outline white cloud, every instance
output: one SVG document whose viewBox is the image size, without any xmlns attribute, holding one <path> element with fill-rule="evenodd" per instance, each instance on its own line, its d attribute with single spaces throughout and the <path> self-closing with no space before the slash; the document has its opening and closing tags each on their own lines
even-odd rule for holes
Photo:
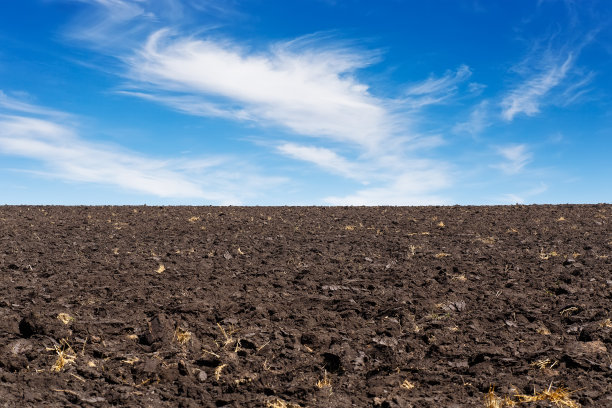
<svg viewBox="0 0 612 408">
<path fill-rule="evenodd" d="M 242 15 L 234 7 L 235 2 L 224 0 L 64 0 L 88 5 L 71 22 L 65 32 L 68 39 L 85 43 L 88 47 L 113 55 L 119 50 L 126 51 L 136 46 L 148 36 L 152 30 L 170 26 L 184 26 L 195 25 L 198 32 L 213 29 L 220 24 L 214 21 L 221 17 L 221 21 L 229 19 L 235 20 Z"/>
<path fill-rule="evenodd" d="M 590 72 L 586 74 L 581 78 L 578 78 L 575 82 L 567 86 L 562 92 L 557 103 L 561 106 L 568 106 L 572 104 L 576 103 L 584 99 L 585 95 L 593 89 L 587 88 L 587 87 L 592 81 L 595 77 L 594 72 Z"/>
<path fill-rule="evenodd" d="M 248 111 L 238 108 L 234 108 L 227 106 L 224 107 L 208 101 L 204 100 L 200 97 L 189 95 L 169 95 L 161 93 L 151 94 L 151 93 L 132 91 L 117 91 L 118 94 L 126 95 L 161 103 L 180 112 L 196 116 L 202 116 L 217 117 L 236 120 L 247 120 L 252 121 L 256 119 L 250 115 Z"/>
<path fill-rule="evenodd" d="M 474 136 L 479 134 L 489 126 L 491 125 L 490 116 L 490 104 L 488 100 L 484 100 L 477 105 L 472 111 L 467 121 L 456 124 L 453 128 L 453 131 L 457 133 L 468 133 Z"/>
<path fill-rule="evenodd" d="M 523 144 L 514 145 L 497 148 L 497 153 L 501 155 L 506 161 L 493 166 L 494 167 L 499 169 L 508 174 L 515 174 L 520 172 L 532 159 L 533 155 L 527 150 L 527 146 Z"/>
<path fill-rule="evenodd" d="M 468 79 L 472 73 L 470 69 L 467 65 L 461 65 L 455 72 L 451 71 L 447 71 L 443 76 L 438 78 L 432 75 L 427 79 L 419 83 L 414 84 L 407 88 L 406 93 L 407 97 L 404 103 L 413 108 L 418 109 L 428 105 L 440 103 L 452 97 L 457 91 L 458 85 Z"/>
<path fill-rule="evenodd" d="M 435 182 L 447 172 L 443 162 L 414 160 L 416 150 L 429 149 L 444 143 L 441 135 L 422 136 L 412 130 L 417 108 L 447 101 L 457 93 L 461 84 L 472 74 L 465 64 L 439 77 L 432 76 L 407 88 L 401 98 L 383 97 L 371 92 L 362 70 L 379 61 L 381 53 L 356 47 L 351 43 L 320 33 L 256 48 L 249 47 L 246 43 L 221 38 L 212 31 L 201 31 L 191 35 L 182 24 L 165 24 L 173 29 L 158 29 L 161 25 L 150 15 L 156 15 L 148 2 L 133 3 L 126 0 L 96 0 L 105 3 L 102 11 L 111 14 L 116 6 L 118 16 L 97 16 L 99 31 L 80 26 L 85 38 L 120 33 L 126 44 L 140 44 L 133 49 L 101 43 L 113 55 L 125 64 L 125 70 L 121 75 L 130 80 L 119 93 L 160 103 L 186 114 L 253 122 L 265 127 L 285 130 L 280 137 L 269 131 L 269 139 L 263 145 L 273 146 L 275 152 L 294 159 L 314 164 L 326 171 L 353 180 L 378 186 L 358 191 L 353 199 L 366 201 L 386 192 L 392 202 L 441 201 L 433 192 L 444 184 Z M 304 144 L 285 142 L 292 135 L 310 137 L 312 141 Z M 352 201 L 350 197 L 335 197 L 328 201 Z M 354 160 L 343 154 L 350 151 Z M 149 34 L 143 40 L 143 33 L 148 29 Z M 130 3 L 133 7 L 126 8 L 123 3 Z M 127 24 L 131 13 L 133 22 Z"/>
<path fill-rule="evenodd" d="M 437 78 L 433 75 L 420 83 L 414 84 L 407 89 L 406 93 L 410 95 L 441 94 L 446 94 L 456 89 L 457 84 L 462 81 L 463 81 L 471 76 L 471 71 L 467 65 L 461 65 L 456 72 L 447 71 L 444 76 Z"/>
<path fill-rule="evenodd" d="M 66 113 L 51 109 L 38 106 L 24 101 L 18 98 L 12 97 L 0 90 L 0 108 L 9 111 L 29 114 L 51 116 L 66 119 L 70 116 Z"/>
<path fill-rule="evenodd" d="M 494 201 L 499 202 L 500 202 L 504 204 L 524 204 L 525 200 L 524 198 L 512 193 L 508 193 L 501 196 L 497 199 Z"/>
<path fill-rule="evenodd" d="M 16 116 L 0 116 L 0 151 L 4 154 L 23 157 L 41 161 L 50 167 L 52 175 L 67 180 L 109 184 L 162 197 L 206 197 L 204 191 L 196 184 L 173 172 L 166 169 L 163 162 L 118 152 L 113 150 L 81 141 L 72 131 L 62 126 L 45 120 Z"/>
<path fill-rule="evenodd" d="M 501 103 L 503 111 L 502 114 L 503 118 L 509 121 L 513 119 L 517 114 L 523 113 L 529 116 L 533 116 L 540 112 L 540 106 L 544 97 L 555 87 L 559 85 L 566 76 L 573 63 L 573 57 L 571 52 L 564 61 L 554 61 L 541 73 L 535 75 L 527 79 L 516 88 L 510 91 L 508 95 L 504 97 Z"/>
<path fill-rule="evenodd" d="M 131 46 L 133 40 L 147 29 L 148 25 L 155 22 L 156 16 L 145 9 L 146 3 L 130 0 L 72 0 L 79 3 L 84 3 L 93 7 L 82 13 L 76 18 L 72 27 L 67 34 L 70 39 L 86 42 L 91 48 L 102 49 L 110 46 L 123 48 Z"/>
<path fill-rule="evenodd" d="M 276 148 L 280 153 L 295 159 L 312 163 L 330 172 L 341 175 L 348 178 L 355 179 L 360 179 L 362 172 L 354 163 L 339 155 L 335 152 L 327 148 L 311 146 L 304 146 L 291 143 L 284 143 Z"/>
<path fill-rule="evenodd" d="M 162 159 L 148 156 L 109 145 L 84 141 L 73 128 L 45 119 L 0 113 L 0 154 L 30 159 L 34 163 L 41 163 L 29 172 L 42 176 L 68 181 L 100 184 L 118 187 L 126 190 L 164 198 L 188 198 L 205 200 L 225 204 L 238 204 L 247 199 L 257 196 L 257 192 L 277 185 L 284 180 L 279 177 L 264 177 L 241 160 L 217 157 L 194 159 L 180 159 L 176 158 Z M 46 112 L 44 108 L 27 105 L 27 111 Z"/>
<path fill-rule="evenodd" d="M 474 82 L 470 82 L 468 85 L 468 89 L 472 96 L 476 96 L 481 94 L 487 87 L 487 85 L 480 83 Z"/>
<path fill-rule="evenodd" d="M 405 108 L 416 109 L 429 104 L 446 100 L 456 93 L 459 84 L 472 74 L 466 65 L 439 78 L 432 77 L 408 88 L 405 100 L 392 100 L 373 96 L 365 83 L 357 79 L 356 71 L 375 62 L 377 55 L 312 36 L 273 45 L 264 51 L 252 52 L 232 42 L 209 38 L 174 37 L 167 31 L 158 31 L 150 37 L 145 46 L 134 56 L 127 60 L 134 85 L 146 91 L 128 91 L 134 96 L 158 101 L 182 112 L 280 126 L 295 134 L 316 138 L 316 145 L 268 141 L 278 153 L 293 159 L 311 163 L 330 173 L 376 187 L 365 188 L 345 197 L 329 197 L 324 200 L 330 204 L 366 204 L 385 203 L 392 204 L 441 203 L 445 200 L 433 193 L 447 187 L 446 163 L 413 158 L 415 149 L 422 149 L 440 145 L 443 141 L 439 135 L 424 137 L 409 131 L 412 116 Z M 347 150 L 358 151 L 357 159 L 350 159 L 338 152 Z M 331 143 L 337 147 L 333 150 L 325 146 Z"/>
<path fill-rule="evenodd" d="M 391 181 L 379 187 L 367 188 L 359 190 L 353 194 L 341 197 L 334 196 L 325 198 L 326 203 L 334 205 L 432 205 L 449 204 L 447 199 L 434 193 L 450 185 L 450 179 L 446 170 L 443 166 L 429 164 L 428 168 L 418 168 L 410 169 L 398 175 Z"/>
<path fill-rule="evenodd" d="M 375 97 L 369 93 L 368 86 L 356 79 L 354 72 L 371 64 L 375 59 L 372 53 L 360 53 L 344 46 L 325 44 L 315 37 L 307 37 L 288 42 L 275 44 L 264 52 L 250 52 L 231 42 L 211 39 L 195 39 L 191 37 L 172 37 L 166 29 L 152 34 L 141 51 L 127 61 L 130 67 L 130 77 L 146 88 L 150 88 L 147 98 L 157 98 L 160 102 L 176 106 L 178 101 L 188 98 L 187 108 L 181 103 L 183 111 L 210 113 L 216 116 L 231 116 L 237 112 L 236 119 L 251 119 L 266 124 L 279 125 L 295 133 L 355 144 L 374 149 L 385 139 L 398 132 L 396 119 L 388 107 L 390 102 Z M 199 110 L 200 102 L 204 108 Z"/>
<path fill-rule="evenodd" d="M 525 204 L 529 198 L 539 195 L 548 190 L 548 186 L 544 183 L 540 183 L 539 185 L 527 190 L 517 193 L 512 193 L 504 194 L 494 201 L 497 203 L 508 204 Z"/>
</svg>

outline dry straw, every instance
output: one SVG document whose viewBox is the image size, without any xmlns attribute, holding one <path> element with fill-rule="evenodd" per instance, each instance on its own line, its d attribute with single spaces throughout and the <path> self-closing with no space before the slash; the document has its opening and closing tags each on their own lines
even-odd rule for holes
<svg viewBox="0 0 612 408">
<path fill-rule="evenodd" d="M 534 395 L 516 394 L 511 398 L 507 396 L 502 399 L 495 394 L 494 387 L 490 387 L 489 391 L 484 395 L 484 408 L 498 408 L 513 407 L 534 402 L 549 402 L 560 408 L 578 408 L 582 407 L 579 403 L 571 399 L 571 395 L 575 392 L 563 387 L 552 389 L 552 382 L 547 390 L 539 392 L 534 391 Z"/>
<path fill-rule="evenodd" d="M 67 325 L 71 323 L 74 319 L 73 317 L 65 313 L 60 313 L 57 315 L 57 319 L 59 319 L 63 324 Z"/>
<path fill-rule="evenodd" d="M 179 327 L 177 327 L 176 331 L 175 329 L 174 337 L 178 343 L 182 345 L 186 345 L 190 341 L 192 336 L 191 332 Z"/>
<path fill-rule="evenodd" d="M 54 371 L 59 372 L 63 370 L 67 365 L 75 362 L 76 358 L 76 354 L 65 338 L 60 341 L 60 345 L 56 345 L 52 348 L 47 348 L 47 350 L 52 350 L 56 352 L 57 358 L 52 368 Z"/>
<path fill-rule="evenodd" d="M 328 375 L 327 371 L 325 369 L 324 371 L 324 376 L 323 378 L 318 380 L 316 384 L 316 385 L 319 389 L 328 388 L 331 390 L 332 386 L 331 379 Z"/>
<path fill-rule="evenodd" d="M 266 408 L 301 408 L 301 406 L 300 405 L 287 402 L 279 398 L 276 398 L 276 399 L 268 401 L 266 404 Z"/>
</svg>

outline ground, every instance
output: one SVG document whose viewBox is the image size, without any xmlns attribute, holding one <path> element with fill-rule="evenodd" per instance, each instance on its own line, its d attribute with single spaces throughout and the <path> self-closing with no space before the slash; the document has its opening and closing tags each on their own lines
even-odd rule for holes
<svg viewBox="0 0 612 408">
<path fill-rule="evenodd" d="M 48 406 L 237 407 L 507 407 L 612 407 L 612 205 L 564 205 L 560 206 L 423 207 L 77 207 L 0 206 L 0 407 Z"/>
</svg>

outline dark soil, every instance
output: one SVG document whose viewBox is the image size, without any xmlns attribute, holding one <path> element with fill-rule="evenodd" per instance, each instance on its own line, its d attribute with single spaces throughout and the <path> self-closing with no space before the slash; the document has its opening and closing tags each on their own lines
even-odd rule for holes
<svg viewBox="0 0 612 408">
<path fill-rule="evenodd" d="M 564 206 L 299 208 L 185 207 L 0 207 L 0 407 L 46 406 L 241 407 L 397 407 L 485 407 L 484 398 L 492 385 L 500 398 L 568 387 L 571 400 L 584 407 L 612 407 L 612 205 L 568 205 Z M 551 402 L 517 404 L 519 407 L 553 407 Z"/>
</svg>

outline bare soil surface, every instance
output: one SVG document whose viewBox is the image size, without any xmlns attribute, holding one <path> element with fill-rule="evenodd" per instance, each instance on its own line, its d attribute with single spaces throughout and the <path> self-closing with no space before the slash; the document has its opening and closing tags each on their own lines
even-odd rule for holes
<svg viewBox="0 0 612 408">
<path fill-rule="evenodd" d="M 438 207 L 79 207 L 0 206 L 0 407 L 48 406 L 251 407 L 506 407 L 513 402 L 519 407 L 612 407 L 612 205 L 564 205 L 558 206 Z M 551 401 L 553 394 L 568 391 L 563 403 Z"/>
</svg>

